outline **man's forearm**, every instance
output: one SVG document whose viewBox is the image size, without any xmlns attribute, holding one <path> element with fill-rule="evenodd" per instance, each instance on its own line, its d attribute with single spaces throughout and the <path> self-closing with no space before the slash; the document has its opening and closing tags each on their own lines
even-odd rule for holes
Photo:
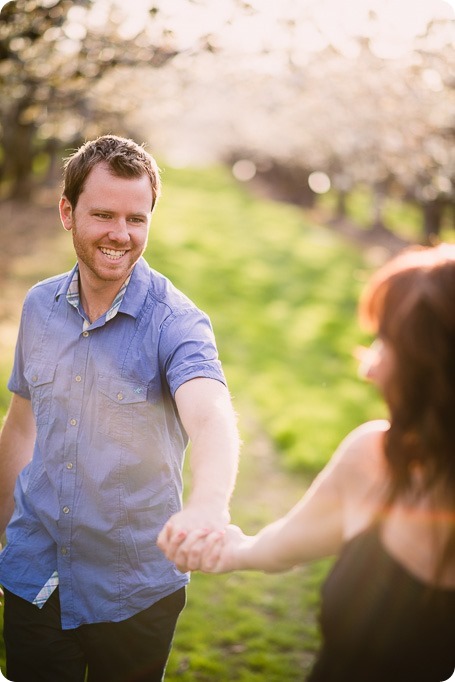
<svg viewBox="0 0 455 682">
<path fill-rule="evenodd" d="M 215 509 L 223 509 L 228 510 L 237 475 L 239 455 L 239 438 L 234 415 L 224 415 L 218 424 L 214 423 L 207 424 L 207 428 L 201 430 L 192 445 L 190 460 L 191 476 L 191 491 L 188 498 L 188 504 L 193 505 L 209 506 Z"/>
<path fill-rule="evenodd" d="M 10 519 L 14 509 L 14 488 L 18 474 L 31 459 L 36 435 L 35 425 L 31 408 L 30 402 L 18 396 L 13 396 L 0 436 L 0 535 L 2 535 Z"/>
</svg>

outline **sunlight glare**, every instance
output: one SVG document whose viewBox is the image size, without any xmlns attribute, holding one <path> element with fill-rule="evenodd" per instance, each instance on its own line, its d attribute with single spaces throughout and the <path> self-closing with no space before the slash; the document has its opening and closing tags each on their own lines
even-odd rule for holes
<svg viewBox="0 0 455 682">
<path fill-rule="evenodd" d="M 331 183 L 330 179 L 326 173 L 317 171 L 311 173 L 308 179 L 308 185 L 312 191 L 318 194 L 323 194 L 329 191 L 331 187 Z"/>
<path fill-rule="evenodd" d="M 232 172 L 235 178 L 240 181 L 246 182 L 254 178 L 256 174 L 256 165 L 250 160 L 246 159 L 242 159 L 234 163 L 232 167 Z"/>
</svg>

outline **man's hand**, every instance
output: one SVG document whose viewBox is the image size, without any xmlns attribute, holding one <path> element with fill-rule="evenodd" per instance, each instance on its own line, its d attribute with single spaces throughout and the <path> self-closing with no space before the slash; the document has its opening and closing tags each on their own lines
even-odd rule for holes
<svg viewBox="0 0 455 682">
<path fill-rule="evenodd" d="M 210 536 L 210 544 L 217 537 L 221 537 L 230 519 L 228 511 L 216 512 L 212 509 L 188 505 L 187 507 L 170 518 L 163 528 L 158 537 L 157 544 L 169 560 L 174 562 L 179 570 L 183 572 L 200 569 L 203 562 L 203 555 L 206 550 L 206 541 Z"/>
<path fill-rule="evenodd" d="M 194 531 L 192 538 L 186 537 L 184 532 L 179 533 L 169 542 L 168 551 L 172 559 L 181 570 L 198 570 L 208 573 L 222 573 L 249 568 L 255 568 L 255 552 L 254 545 L 256 540 L 255 536 L 246 536 L 238 526 L 228 525 L 223 531 L 211 530 Z"/>
<path fill-rule="evenodd" d="M 217 538 L 221 538 L 230 519 L 229 511 L 220 512 L 207 507 L 201 507 L 193 505 L 189 505 L 170 518 L 163 528 L 158 537 L 157 544 L 169 560 L 174 562 L 179 570 L 183 572 L 201 569 L 203 564 L 203 557 L 208 548 L 207 543 L 210 547 Z"/>
</svg>

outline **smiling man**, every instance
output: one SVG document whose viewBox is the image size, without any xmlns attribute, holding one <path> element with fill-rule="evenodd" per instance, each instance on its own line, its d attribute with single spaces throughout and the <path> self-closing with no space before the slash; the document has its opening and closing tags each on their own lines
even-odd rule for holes
<svg viewBox="0 0 455 682">
<path fill-rule="evenodd" d="M 187 537 L 188 564 L 197 563 L 207 531 L 222 531 L 229 521 L 229 502 L 236 475 L 239 443 L 235 416 L 208 318 L 164 276 L 150 268 L 142 256 L 147 243 L 152 214 L 160 194 L 160 173 L 152 156 L 131 140 L 105 135 L 80 147 L 66 162 L 63 193 L 59 207 L 63 227 L 72 234 L 77 263 L 71 272 L 45 280 L 31 289 L 26 297 L 9 388 L 14 394 L 0 438 L 0 532 L 6 528 L 7 545 L 0 555 L 0 580 L 5 592 L 4 636 L 7 655 L 7 678 L 19 682 L 83 682 L 88 670 L 88 682 L 153 682 L 162 680 L 178 616 L 184 605 L 187 576 L 159 550 L 179 537 Z M 182 464 L 189 439 L 191 443 L 192 487 L 186 503 L 182 509 Z"/>
</svg>

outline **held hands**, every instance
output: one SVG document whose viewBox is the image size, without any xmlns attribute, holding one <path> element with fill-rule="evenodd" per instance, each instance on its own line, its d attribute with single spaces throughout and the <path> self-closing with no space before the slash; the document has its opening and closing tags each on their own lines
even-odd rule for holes
<svg viewBox="0 0 455 682">
<path fill-rule="evenodd" d="M 237 568 L 236 550 L 247 538 L 237 526 L 226 526 L 229 514 L 225 514 L 220 518 L 207 523 L 208 516 L 188 507 L 170 518 L 158 536 L 157 544 L 167 558 L 175 563 L 178 569 L 182 572 L 200 570 L 205 572 L 218 573 L 231 571 Z"/>
<path fill-rule="evenodd" d="M 204 550 L 201 555 L 201 560 L 199 570 L 209 573 L 224 573 L 247 567 L 242 558 L 245 559 L 251 543 L 251 538 L 247 537 L 239 527 L 234 525 L 229 525 L 225 530 L 221 536 L 207 536 Z"/>
<path fill-rule="evenodd" d="M 185 508 L 171 517 L 160 532 L 157 541 L 158 546 L 168 559 L 174 562 L 179 570 L 183 572 L 200 569 L 201 558 L 208 536 L 212 538 L 221 536 L 230 519 L 228 511 L 215 508 L 211 505 L 193 504 L 189 502 Z"/>
</svg>

